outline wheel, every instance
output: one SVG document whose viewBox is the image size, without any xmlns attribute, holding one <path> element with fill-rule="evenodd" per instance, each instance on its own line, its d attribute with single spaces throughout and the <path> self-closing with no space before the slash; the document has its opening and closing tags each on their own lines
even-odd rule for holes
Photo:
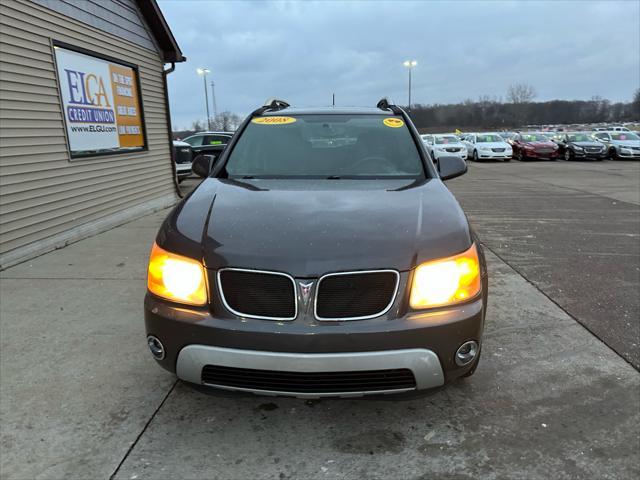
<svg viewBox="0 0 640 480">
<path fill-rule="evenodd" d="M 518 152 L 517 157 L 520 162 L 521 160 L 521 162 L 526 160 L 526 156 L 521 148 Z"/>
<path fill-rule="evenodd" d="M 615 148 L 611 148 L 609 152 L 609 157 L 613 160 L 618 160 L 619 158 L 617 151 Z"/>
<path fill-rule="evenodd" d="M 574 155 L 572 150 L 568 149 L 566 149 L 564 153 L 564 158 L 566 161 L 570 161 L 574 160 Z"/>
<path fill-rule="evenodd" d="M 476 150 L 474 150 L 473 153 L 473 159 L 475 162 L 479 162 L 479 159 L 478 154 Z"/>
</svg>

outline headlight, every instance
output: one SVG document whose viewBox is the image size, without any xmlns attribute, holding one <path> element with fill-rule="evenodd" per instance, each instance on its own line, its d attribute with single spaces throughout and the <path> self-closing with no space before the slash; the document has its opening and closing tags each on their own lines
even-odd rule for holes
<svg viewBox="0 0 640 480">
<path fill-rule="evenodd" d="M 492 149 L 489 147 L 483 147 L 485 146 L 478 148 L 482 151 L 489 151 Z"/>
<path fill-rule="evenodd" d="M 154 243 L 151 253 L 148 269 L 148 288 L 151 293 L 176 302 L 194 305 L 203 305 L 207 303 L 207 290 L 204 269 L 201 263 L 195 260 L 168 252 L 159 247 Z"/>
<path fill-rule="evenodd" d="M 576 145 L 577 146 L 572 147 L 575 148 L 573 149 L 577 151 L 581 151 L 585 150 L 583 148 Z"/>
<path fill-rule="evenodd" d="M 479 293 L 481 288 L 480 267 L 476 247 L 474 243 L 467 251 L 452 257 L 426 262 L 418 266 L 414 273 L 410 297 L 410 306 L 415 309 L 422 309 L 447 305 L 466 301 Z"/>
</svg>

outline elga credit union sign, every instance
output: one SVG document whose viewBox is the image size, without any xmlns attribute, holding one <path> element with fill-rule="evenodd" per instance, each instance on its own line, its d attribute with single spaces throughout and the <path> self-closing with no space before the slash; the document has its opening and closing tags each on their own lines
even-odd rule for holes
<svg viewBox="0 0 640 480">
<path fill-rule="evenodd" d="M 145 147 L 145 142 L 138 90 L 137 70 L 132 67 L 56 46 L 55 51 L 59 83 L 71 156 L 82 156 L 131 150 Z"/>
</svg>

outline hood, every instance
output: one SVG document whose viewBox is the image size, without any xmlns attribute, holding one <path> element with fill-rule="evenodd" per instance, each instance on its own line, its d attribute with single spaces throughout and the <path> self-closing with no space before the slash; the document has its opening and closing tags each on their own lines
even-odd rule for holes
<svg viewBox="0 0 640 480">
<path fill-rule="evenodd" d="M 640 146 L 640 140 L 611 140 L 611 143 L 618 145 L 631 146 L 636 147 Z"/>
<path fill-rule="evenodd" d="M 478 149 L 485 147 L 492 148 L 512 148 L 510 147 L 512 146 L 505 142 L 480 142 L 482 143 L 477 143 L 476 145 Z"/>
<path fill-rule="evenodd" d="M 407 180 L 321 180 L 240 180 L 212 179 L 206 180 L 172 212 L 161 229 L 157 241 L 162 248 L 194 258 L 202 258 L 208 268 L 233 267 L 286 272 L 296 277 L 316 277 L 328 272 L 389 268 L 406 271 L 425 260 L 449 256 L 466 250 L 472 242 L 466 218 L 454 197 L 439 179 L 412 184 Z"/>
<path fill-rule="evenodd" d="M 569 142 L 570 144 L 581 147 L 603 147 L 605 146 L 601 143 L 596 141 L 578 141 L 574 142 Z"/>
<path fill-rule="evenodd" d="M 450 148 L 458 148 L 462 149 L 462 148 L 466 149 L 466 147 L 463 143 L 457 142 L 456 143 L 438 144 L 433 145 L 434 149 L 443 148 L 443 149 Z"/>
<path fill-rule="evenodd" d="M 533 141 L 529 142 L 522 142 L 533 147 L 537 149 L 538 148 L 552 148 L 556 146 L 557 146 L 554 142 L 548 141 Z"/>
</svg>

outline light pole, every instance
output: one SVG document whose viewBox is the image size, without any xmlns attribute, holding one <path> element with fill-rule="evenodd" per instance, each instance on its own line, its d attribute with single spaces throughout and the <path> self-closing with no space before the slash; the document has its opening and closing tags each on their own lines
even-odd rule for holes
<svg viewBox="0 0 640 480">
<path fill-rule="evenodd" d="M 211 130 L 210 115 L 208 100 L 207 81 L 207 74 L 210 73 L 210 70 L 206 68 L 197 68 L 197 73 L 203 76 L 204 85 L 205 99 L 206 110 L 207 118 L 207 126 L 208 130 Z"/>
<path fill-rule="evenodd" d="M 212 80 L 210 84 L 211 85 L 212 99 L 213 115 L 214 123 L 217 116 L 217 108 L 214 85 L 214 81 Z"/>
<path fill-rule="evenodd" d="M 412 69 L 417 65 L 417 61 L 413 60 L 407 60 L 403 62 L 403 64 L 406 68 L 408 68 L 409 73 L 408 92 L 408 110 L 411 111 L 411 91 L 412 73 Z"/>
</svg>

